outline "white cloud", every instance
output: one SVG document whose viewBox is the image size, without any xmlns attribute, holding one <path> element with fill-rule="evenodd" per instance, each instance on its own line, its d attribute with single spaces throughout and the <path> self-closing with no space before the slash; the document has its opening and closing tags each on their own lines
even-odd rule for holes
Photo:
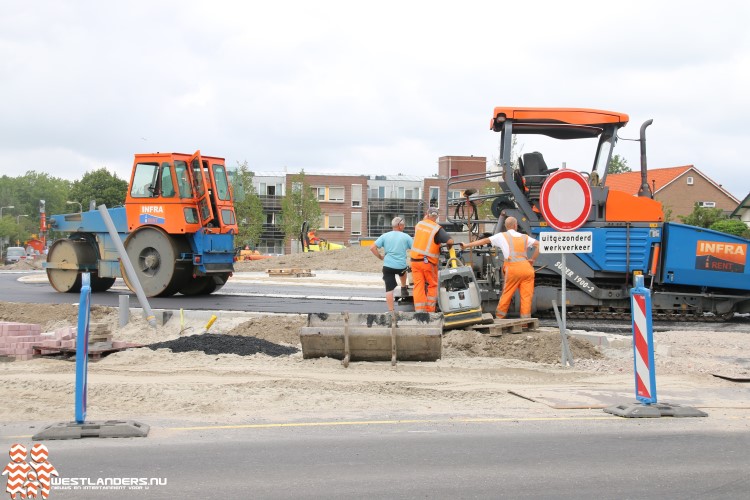
<svg viewBox="0 0 750 500">
<path fill-rule="evenodd" d="M 750 191 L 743 145 L 750 132 L 745 117 L 750 109 L 746 89 L 750 87 L 750 36 L 744 26 L 750 10 L 743 2 L 639 1 L 618 4 L 595 2 L 404 2 L 284 1 L 274 2 L 192 1 L 107 3 L 38 1 L 5 3 L 0 22 L 0 90 L 6 99 L 0 129 L 0 152 L 25 168 L 73 179 L 105 164 L 126 178 L 135 152 L 175 150 L 225 156 L 230 163 L 247 160 L 251 168 L 276 172 L 284 167 L 334 171 L 366 170 L 372 174 L 433 175 L 440 155 L 496 156 L 498 135 L 488 129 L 493 107 L 507 105 L 602 108 L 628 113 L 632 119 L 621 135 L 635 138 L 644 119 L 655 119 L 647 135 L 650 168 L 693 164 L 741 199 Z M 639 160 L 637 143 L 621 142 L 621 153 L 635 169 Z M 588 151 L 562 160 L 587 166 L 594 152 Z M 3 174 L 16 175 L 17 168 L 0 167 Z"/>
</svg>

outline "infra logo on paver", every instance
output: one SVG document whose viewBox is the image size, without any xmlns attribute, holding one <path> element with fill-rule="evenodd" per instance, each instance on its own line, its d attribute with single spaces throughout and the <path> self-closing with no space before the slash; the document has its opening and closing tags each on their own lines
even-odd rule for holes
<svg viewBox="0 0 750 500">
<path fill-rule="evenodd" d="M 7 475 L 6 490 L 10 496 L 11 500 L 22 499 L 36 499 L 41 492 L 41 499 L 47 499 L 50 493 L 52 476 L 59 476 L 58 472 L 48 460 L 49 452 L 45 445 L 38 443 L 32 446 L 30 463 L 26 461 L 27 455 L 27 448 L 21 444 L 13 444 L 9 451 L 11 461 L 3 470 L 2 475 Z"/>
</svg>

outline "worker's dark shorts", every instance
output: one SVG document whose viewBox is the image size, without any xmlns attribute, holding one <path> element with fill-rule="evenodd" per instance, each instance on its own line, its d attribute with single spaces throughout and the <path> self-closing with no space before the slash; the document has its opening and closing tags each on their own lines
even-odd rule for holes
<svg viewBox="0 0 750 500">
<path fill-rule="evenodd" d="M 407 272 L 407 268 L 401 269 L 395 269 L 385 266 L 384 265 L 382 269 L 383 275 L 383 279 L 385 283 L 386 291 L 387 292 L 394 290 L 397 285 L 396 275 L 403 276 Z"/>
</svg>

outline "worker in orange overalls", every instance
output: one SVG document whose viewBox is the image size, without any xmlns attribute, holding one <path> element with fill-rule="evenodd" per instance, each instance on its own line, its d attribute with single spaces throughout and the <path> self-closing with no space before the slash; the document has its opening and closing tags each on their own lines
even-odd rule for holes
<svg viewBox="0 0 750 500">
<path fill-rule="evenodd" d="M 311 229 L 308 233 L 308 239 L 309 243 L 314 245 L 318 244 L 321 240 L 317 235 L 315 229 Z"/>
<path fill-rule="evenodd" d="M 450 248 L 453 244 L 453 240 L 443 228 L 437 222 L 439 212 L 437 207 L 430 207 L 425 216 L 415 227 L 415 233 L 413 245 L 410 252 L 412 277 L 414 283 L 413 296 L 415 312 L 435 312 L 438 294 L 438 264 L 440 245 L 445 244 Z"/>
<path fill-rule="evenodd" d="M 496 318 L 502 319 L 506 317 L 513 296 L 516 290 L 520 289 L 521 302 L 520 307 L 520 318 L 530 318 L 534 287 L 534 273 L 533 264 L 539 254 L 539 248 L 538 241 L 527 235 L 517 232 L 518 225 L 516 217 L 508 217 L 505 222 L 506 231 L 466 244 L 460 244 L 465 248 L 490 244 L 501 249 L 505 260 L 503 268 L 504 276 L 504 283 L 503 292 L 497 307 Z M 528 257 L 529 248 L 535 248 L 532 257 Z"/>
</svg>

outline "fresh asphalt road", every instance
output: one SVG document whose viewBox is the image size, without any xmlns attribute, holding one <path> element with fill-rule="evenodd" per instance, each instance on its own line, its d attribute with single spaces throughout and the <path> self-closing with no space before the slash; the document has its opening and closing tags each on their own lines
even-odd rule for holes
<svg viewBox="0 0 750 500">
<path fill-rule="evenodd" d="M 249 499 L 254 498 L 312 498 L 340 499 L 450 498 L 661 499 L 745 499 L 750 488 L 750 435 L 745 431 L 722 431 L 701 418 L 624 419 L 590 411 L 581 416 L 542 418 L 499 418 L 494 420 L 474 421 L 451 418 L 418 421 L 314 422 L 215 427 L 158 427 L 146 438 L 46 441 L 50 461 L 69 485 L 54 488 L 52 499 L 145 498 L 160 499 L 191 498 Z M 122 478 L 140 478 L 162 482 L 147 489 L 74 490 L 70 478 L 78 478 L 78 484 L 96 484 L 98 480 L 122 483 Z M 30 436 L 1 436 L 10 429 L 0 429 L 0 446 L 7 450 L 12 442 L 32 444 Z"/>
<path fill-rule="evenodd" d="M 323 284 L 319 286 L 298 286 L 287 284 L 256 282 L 231 279 L 219 292 L 206 296 L 187 297 L 180 295 L 165 298 L 155 297 L 148 299 L 151 309 L 192 310 L 224 310 L 277 313 L 354 312 L 375 312 L 387 310 L 383 286 L 370 283 L 366 286 L 332 286 Z M 48 284 L 44 271 L 22 272 L 2 271 L 0 275 L 0 301 L 28 303 L 78 303 L 80 295 L 76 293 L 58 293 Z M 122 280 L 118 279 L 113 288 L 106 292 L 91 294 L 91 304 L 118 307 L 119 296 L 125 294 L 130 295 L 130 307 L 140 307 L 136 296 L 126 288 Z"/>
</svg>

